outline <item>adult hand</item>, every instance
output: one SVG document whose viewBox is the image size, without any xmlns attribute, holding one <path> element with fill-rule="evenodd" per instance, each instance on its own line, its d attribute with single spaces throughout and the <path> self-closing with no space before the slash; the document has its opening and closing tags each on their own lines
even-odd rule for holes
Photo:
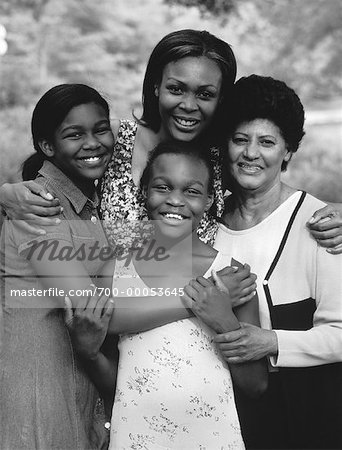
<svg viewBox="0 0 342 450">
<path fill-rule="evenodd" d="M 198 277 L 194 280 L 191 280 L 188 285 L 184 287 L 184 294 L 183 298 L 187 306 L 191 308 L 195 315 L 215 331 L 221 333 L 226 330 L 239 328 L 239 324 L 233 312 L 229 294 L 221 291 L 216 287 L 212 281 L 203 277 Z"/>
<path fill-rule="evenodd" d="M 315 212 L 312 217 L 308 222 L 307 225 L 311 234 L 322 247 L 326 247 L 328 252 L 334 254 L 338 254 L 342 253 L 342 204 L 337 203 L 329 205 Z"/>
<path fill-rule="evenodd" d="M 65 303 L 65 322 L 69 332 L 72 341 L 73 347 L 80 356 L 86 359 L 96 359 L 107 334 L 108 325 L 114 309 L 114 301 L 110 298 L 104 297 L 90 296 L 83 306 L 79 306 L 72 311 L 72 305 L 70 299 L 66 296 Z"/>
<path fill-rule="evenodd" d="M 278 345 L 276 333 L 271 330 L 266 330 L 250 324 L 242 322 L 239 330 L 232 331 L 217 335 L 214 339 L 226 361 L 233 364 L 259 360 L 266 356 L 273 356 L 277 355 L 278 349 Z"/>
<path fill-rule="evenodd" d="M 45 229 L 39 229 L 39 227 L 53 225 L 58 223 L 59 218 L 50 216 L 56 216 L 62 212 L 62 209 L 57 198 L 53 198 L 51 194 L 46 191 L 43 187 L 33 181 L 27 181 L 19 183 L 13 184 L 6 183 L 0 187 L 0 202 L 9 218 L 14 220 L 18 220 L 18 224 L 24 231 L 35 234 L 45 234 Z"/>
<path fill-rule="evenodd" d="M 257 276 L 250 272 L 250 266 L 246 264 L 240 268 L 241 267 L 228 266 L 217 272 L 214 280 L 213 276 L 209 278 L 214 281 L 215 284 L 221 291 L 223 284 L 228 290 L 231 302 L 233 308 L 240 306 L 249 301 L 256 295 L 256 283 Z"/>
</svg>

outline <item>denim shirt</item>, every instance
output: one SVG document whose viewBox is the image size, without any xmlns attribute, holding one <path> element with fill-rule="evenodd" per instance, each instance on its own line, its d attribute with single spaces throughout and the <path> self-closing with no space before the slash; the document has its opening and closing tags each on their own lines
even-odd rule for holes
<svg viewBox="0 0 342 450">
<path fill-rule="evenodd" d="M 82 365 L 73 351 L 68 331 L 64 323 L 63 309 L 59 307 L 54 296 L 24 295 L 32 288 L 43 289 L 44 285 L 36 274 L 27 257 L 34 240 L 38 244 L 46 241 L 57 240 L 67 247 L 84 250 L 83 266 L 90 276 L 96 275 L 103 263 L 99 258 L 89 258 L 89 249 L 96 244 L 100 248 L 107 247 L 107 240 L 99 219 L 97 210 L 98 200 L 96 194 L 89 200 L 71 181 L 66 175 L 49 161 L 45 161 L 36 181 L 55 197 L 59 198 L 63 210 L 60 223 L 45 227 L 46 234 L 37 236 L 22 230 L 17 222 L 6 219 L 1 234 L 1 270 L 2 274 L 3 338 L 0 371 L 0 448 L 60 448 L 73 450 L 98 449 L 105 438 L 103 425 L 95 416 L 95 406 L 99 396 L 94 386 L 82 369 Z M 11 297 L 11 289 L 15 289 L 20 293 Z"/>
</svg>

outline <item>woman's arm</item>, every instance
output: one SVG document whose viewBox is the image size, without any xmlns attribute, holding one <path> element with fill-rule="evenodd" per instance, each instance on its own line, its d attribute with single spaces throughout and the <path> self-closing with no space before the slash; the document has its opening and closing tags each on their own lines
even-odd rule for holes
<svg viewBox="0 0 342 450">
<path fill-rule="evenodd" d="M 322 247 L 326 247 L 328 252 L 332 254 L 338 254 L 342 253 L 342 203 L 334 203 L 336 204 L 331 204 L 315 212 L 308 222 L 308 227 L 311 234 Z"/>
<path fill-rule="evenodd" d="M 56 224 L 56 218 L 62 211 L 58 199 L 53 197 L 43 186 L 33 181 L 26 181 L 13 184 L 5 183 L 0 188 L 0 203 L 6 214 L 11 219 L 15 219 L 20 221 L 20 227 L 26 232 L 36 234 L 44 234 L 47 232 L 42 227 Z"/>
<path fill-rule="evenodd" d="M 342 255 L 334 256 L 326 252 L 324 248 L 316 247 L 316 266 L 308 276 L 312 277 L 312 296 L 316 302 L 316 309 L 313 316 L 313 327 L 306 330 L 266 330 L 250 325 L 244 325 L 240 334 L 234 331 L 217 336 L 215 340 L 219 343 L 220 348 L 228 361 L 236 362 L 247 361 L 258 359 L 266 355 L 270 357 L 271 363 L 278 367 L 307 367 L 342 362 L 342 306 L 341 302 L 342 296 Z M 295 284 L 297 280 L 293 279 L 287 281 Z M 295 277 L 293 268 L 290 272 Z"/>
<path fill-rule="evenodd" d="M 316 302 L 316 309 L 313 316 L 313 328 L 306 330 L 295 331 L 289 330 L 275 330 L 278 342 L 278 356 L 276 360 L 272 362 L 279 367 L 304 367 L 315 366 L 332 363 L 342 362 L 342 255 L 332 255 L 326 252 L 324 248 L 317 247 L 316 252 L 316 266 L 312 274 L 313 296 Z"/>
</svg>

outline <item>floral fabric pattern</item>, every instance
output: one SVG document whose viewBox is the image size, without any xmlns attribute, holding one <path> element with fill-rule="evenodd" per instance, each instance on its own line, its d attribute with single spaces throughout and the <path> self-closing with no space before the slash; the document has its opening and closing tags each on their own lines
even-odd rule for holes
<svg viewBox="0 0 342 450">
<path fill-rule="evenodd" d="M 211 450 L 244 449 L 235 403 L 232 382 L 229 368 L 220 355 L 213 340 L 214 333 L 196 318 L 190 318 L 175 322 L 144 332 L 120 336 L 119 350 L 120 354 L 116 394 L 113 409 L 110 443 L 110 450 L 129 449 L 146 449 L 150 450 L 163 449 L 196 449 Z M 141 291 L 146 286 L 135 270 L 134 266 L 130 263 L 131 284 Z M 123 271 L 120 261 L 113 277 L 113 286 L 121 290 L 120 274 L 128 275 L 127 266 Z M 220 256 L 215 259 L 212 268 L 219 269 L 227 265 L 227 257 Z"/>
<path fill-rule="evenodd" d="M 101 215 L 109 241 L 113 247 L 127 249 L 136 245 L 149 235 L 151 229 L 147 226 L 143 229 L 140 221 L 147 222 L 148 218 L 143 195 L 139 187 L 134 184 L 132 176 L 132 157 L 137 129 L 137 123 L 131 120 L 121 120 L 112 158 L 102 180 L 101 193 Z M 222 157 L 218 148 L 211 148 L 211 158 L 214 168 L 214 182 L 215 200 L 210 212 L 205 214 L 198 227 L 198 235 L 205 242 L 213 245 L 218 226 L 215 217 L 221 217 L 224 206 L 221 178 Z"/>
</svg>

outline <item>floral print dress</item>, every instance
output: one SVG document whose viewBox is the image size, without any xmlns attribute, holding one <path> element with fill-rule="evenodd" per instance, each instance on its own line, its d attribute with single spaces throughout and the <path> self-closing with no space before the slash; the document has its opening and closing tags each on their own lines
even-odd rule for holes
<svg viewBox="0 0 342 450">
<path fill-rule="evenodd" d="M 213 332 L 196 318 L 190 318 L 171 323 L 148 331 L 120 336 L 119 348 L 120 354 L 116 392 L 111 425 L 110 450 L 132 449 L 136 450 L 175 449 L 219 450 L 236 449 L 244 449 L 234 398 L 232 381 L 229 369 L 213 342 Z M 113 288 L 127 290 L 127 282 L 137 292 L 149 289 L 137 273 L 132 263 L 127 268 L 122 260 L 117 265 L 113 279 Z M 212 268 L 218 270 L 230 263 L 226 255 L 218 254 L 206 276 L 210 274 Z"/>
<path fill-rule="evenodd" d="M 144 198 L 140 189 L 134 184 L 132 176 L 132 157 L 138 124 L 131 120 L 121 120 L 112 158 L 102 180 L 101 193 L 101 214 L 106 232 L 111 245 L 117 249 L 122 248 L 126 249 L 135 246 L 146 234 L 137 223 L 142 221 L 146 223 L 148 219 Z M 204 242 L 213 244 L 218 227 L 215 218 L 222 216 L 224 205 L 221 178 L 222 157 L 218 148 L 214 147 L 210 149 L 214 170 L 214 184 L 215 200 L 210 212 L 205 214 L 198 228 L 198 235 Z"/>
</svg>

